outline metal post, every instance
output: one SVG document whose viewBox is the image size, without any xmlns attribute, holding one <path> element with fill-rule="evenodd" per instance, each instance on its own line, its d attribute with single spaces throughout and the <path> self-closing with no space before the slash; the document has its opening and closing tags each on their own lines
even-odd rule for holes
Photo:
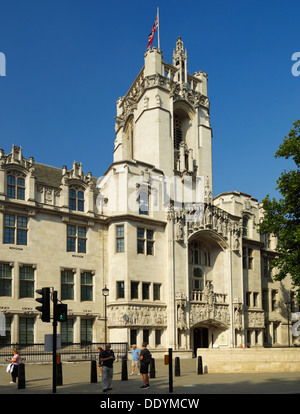
<svg viewBox="0 0 300 414">
<path fill-rule="evenodd" d="M 175 357 L 175 376 L 180 376 L 180 359 L 179 357 Z"/>
<path fill-rule="evenodd" d="M 105 345 L 107 342 L 107 297 L 105 294 Z"/>
<path fill-rule="evenodd" d="M 203 373 L 203 369 L 202 356 L 198 356 L 198 364 L 197 373 L 198 375 L 202 375 Z"/>
<path fill-rule="evenodd" d="M 105 286 L 102 290 L 102 294 L 105 298 L 105 345 L 107 342 L 107 297 L 109 294 L 109 290 L 106 286 L 105 284 Z"/>
<path fill-rule="evenodd" d="M 97 361 L 95 360 L 91 360 L 91 383 L 97 383 Z"/>
<path fill-rule="evenodd" d="M 172 358 L 172 348 L 169 348 L 169 391 L 170 393 L 173 392 L 173 375 Z"/>
<path fill-rule="evenodd" d="M 53 297 L 52 295 L 53 305 L 53 379 L 52 377 L 53 383 L 53 393 L 56 393 L 56 387 L 57 383 L 56 378 L 56 362 L 57 342 L 57 323 L 56 319 L 57 299 L 57 291 L 53 291 Z"/>
</svg>

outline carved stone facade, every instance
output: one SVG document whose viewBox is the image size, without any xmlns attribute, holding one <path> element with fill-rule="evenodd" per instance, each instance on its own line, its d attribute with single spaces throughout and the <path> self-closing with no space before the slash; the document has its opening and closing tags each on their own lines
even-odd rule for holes
<svg viewBox="0 0 300 414">
<path fill-rule="evenodd" d="M 118 306 L 110 306 L 108 310 L 108 325 L 110 328 L 123 326 L 136 327 L 167 327 L 167 313 L 165 307 L 145 306 L 138 306 L 120 305 Z"/>
<path fill-rule="evenodd" d="M 21 147 L 13 146 L 10 154 L 0 150 L 0 311 L 5 314 L 8 337 L 11 342 L 18 343 L 28 336 L 35 342 L 42 342 L 45 333 L 51 333 L 50 324 L 42 323 L 36 306 L 34 290 L 50 285 L 57 291 L 59 299 L 68 304 L 68 323 L 59 327 L 64 342 L 104 342 L 106 324 L 110 342 L 149 343 L 150 349 L 163 352 L 168 348 L 196 353 L 199 347 L 233 348 L 243 346 L 272 346 L 288 344 L 287 303 L 290 299 L 291 282 L 287 279 L 281 283 L 274 281 L 267 265 L 274 254 L 276 240 L 259 235 L 256 225 L 263 214 L 257 200 L 248 194 L 235 191 L 213 196 L 210 107 L 207 91 L 207 74 L 201 71 L 192 75 L 188 73 L 186 52 L 182 40 L 178 37 L 171 64 L 164 62 L 161 50 L 154 48 L 145 53 L 145 63 L 126 95 L 118 99 L 115 129 L 116 134 L 113 163 L 101 179 L 84 172 L 81 163 L 75 162 L 69 170 L 65 165 L 61 169 L 41 164 L 23 156 Z M 109 290 L 107 301 L 107 321 L 102 290 L 106 285 Z"/>
</svg>

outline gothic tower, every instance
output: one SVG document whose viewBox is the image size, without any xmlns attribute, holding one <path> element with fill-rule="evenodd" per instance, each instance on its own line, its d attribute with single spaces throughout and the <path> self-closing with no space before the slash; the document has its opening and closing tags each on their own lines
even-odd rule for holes
<svg viewBox="0 0 300 414">
<path fill-rule="evenodd" d="M 209 184 L 209 192 L 212 193 L 212 133 L 210 124 L 209 105 L 207 94 L 207 74 L 201 71 L 192 75 L 188 74 L 187 63 L 187 53 L 184 49 L 182 40 L 179 36 L 174 52 L 172 65 L 164 62 L 161 51 L 155 48 L 148 50 L 145 56 L 145 64 L 125 96 L 117 101 L 116 132 L 114 155 L 114 162 L 132 160 L 139 162 L 145 162 L 152 165 L 168 177 L 188 175 L 192 177 L 198 176 L 205 177 L 205 182 Z"/>
</svg>

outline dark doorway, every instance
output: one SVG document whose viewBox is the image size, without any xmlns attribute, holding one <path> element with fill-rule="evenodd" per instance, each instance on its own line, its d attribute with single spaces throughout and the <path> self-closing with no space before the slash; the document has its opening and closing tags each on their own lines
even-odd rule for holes
<svg viewBox="0 0 300 414">
<path fill-rule="evenodd" d="M 194 329 L 194 351 L 195 357 L 197 354 L 197 348 L 208 348 L 208 330 L 209 329 L 200 327 Z"/>
</svg>

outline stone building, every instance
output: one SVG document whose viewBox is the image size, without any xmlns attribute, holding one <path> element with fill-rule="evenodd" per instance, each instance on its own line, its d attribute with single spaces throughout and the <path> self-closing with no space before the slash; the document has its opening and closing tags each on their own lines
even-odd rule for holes
<svg viewBox="0 0 300 414">
<path fill-rule="evenodd" d="M 275 239 L 259 235 L 256 225 L 262 217 L 261 206 L 255 198 L 243 192 L 225 192 L 213 198 L 212 135 L 206 73 L 200 72 L 190 75 L 187 68 L 187 53 L 178 37 L 171 64 L 164 62 L 161 51 L 154 47 L 145 53 L 145 63 L 125 96 L 117 101 L 113 163 L 101 178 L 84 173 L 81 164 L 75 162 L 70 170 L 65 166 L 60 169 L 38 163 L 33 158 L 25 159 L 21 147 L 13 146 L 11 154 L 0 153 L 0 310 L 6 317 L 6 336 L 0 340 L 14 343 L 43 342 L 45 333 L 51 333 L 51 324 L 43 323 L 36 308 L 35 290 L 45 286 L 53 287 L 62 301 L 68 304 L 68 321 L 59 325 L 63 343 L 104 342 L 105 318 L 103 288 L 107 285 L 107 332 L 110 342 L 147 343 L 154 350 L 176 349 L 196 353 L 196 348 L 225 348 L 287 345 L 293 339 L 289 333 L 288 314 L 292 308 L 286 303 L 294 301 L 290 281 L 274 282 L 267 263 L 274 255 Z"/>
</svg>

